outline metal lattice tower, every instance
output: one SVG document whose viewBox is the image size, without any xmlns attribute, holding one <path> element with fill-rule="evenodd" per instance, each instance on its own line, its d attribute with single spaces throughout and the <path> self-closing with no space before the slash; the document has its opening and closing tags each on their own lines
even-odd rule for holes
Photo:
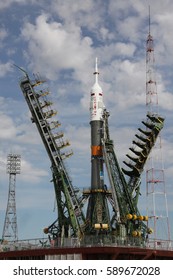
<svg viewBox="0 0 173 280">
<path fill-rule="evenodd" d="M 165 183 L 164 169 L 162 155 L 162 147 L 161 134 L 159 134 L 158 138 L 154 147 L 148 159 L 146 170 L 146 189 L 148 209 L 148 213 L 149 219 L 148 226 L 153 229 L 153 234 L 150 236 L 156 240 L 160 239 L 165 240 L 170 240 L 170 233 L 168 215 L 167 199 Z M 146 105 L 147 113 L 151 114 L 158 115 L 158 108 L 159 106 L 157 90 L 157 85 L 155 77 L 155 66 L 154 49 L 153 38 L 150 32 L 150 9 L 149 11 L 149 32 L 147 37 L 146 46 Z"/>
<path fill-rule="evenodd" d="M 9 174 L 9 189 L 7 207 L 6 212 L 4 225 L 2 237 L 2 240 L 15 241 L 18 239 L 17 219 L 16 210 L 16 201 L 15 197 L 16 181 L 16 174 L 20 174 L 21 166 L 21 156 L 16 154 L 9 154 L 7 157 L 7 174 Z"/>
<path fill-rule="evenodd" d="M 58 129 L 60 125 L 59 121 L 55 120 L 54 117 L 57 112 L 51 107 L 52 103 L 47 98 L 50 92 L 47 88 L 44 88 L 44 81 L 39 76 L 35 76 L 34 81 L 30 80 L 29 76 L 23 69 L 19 68 L 25 75 L 20 82 L 20 86 L 30 110 L 32 116 L 31 120 L 36 126 L 45 147 L 51 163 L 51 168 L 56 198 L 58 214 L 57 220 L 48 227 L 44 229 L 44 233 L 49 233 L 55 240 L 57 237 L 80 236 L 84 222 L 84 216 L 79 199 L 78 200 L 77 191 L 73 185 L 67 170 L 64 160 L 70 156 L 73 152 L 62 152 L 62 149 L 70 145 L 69 141 L 63 139 L 63 132 L 59 131 Z"/>
</svg>

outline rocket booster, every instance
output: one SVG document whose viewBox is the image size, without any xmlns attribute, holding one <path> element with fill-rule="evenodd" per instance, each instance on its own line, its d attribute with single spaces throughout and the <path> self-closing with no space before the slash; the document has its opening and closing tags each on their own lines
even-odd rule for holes
<svg viewBox="0 0 173 280">
<path fill-rule="evenodd" d="M 103 103 L 103 94 L 102 89 L 99 84 L 98 81 L 98 75 L 99 75 L 97 63 L 97 59 L 96 57 L 95 70 L 94 74 L 95 76 L 95 82 L 91 90 L 90 112 L 91 122 L 90 120 L 91 130 L 91 189 L 104 189 L 103 164 L 102 140 L 103 134 L 103 111 L 105 107 Z"/>
</svg>

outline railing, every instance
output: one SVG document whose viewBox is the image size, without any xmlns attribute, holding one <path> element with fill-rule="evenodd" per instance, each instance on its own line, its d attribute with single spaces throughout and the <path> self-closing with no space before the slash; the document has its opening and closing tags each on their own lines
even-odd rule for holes
<svg viewBox="0 0 173 280">
<path fill-rule="evenodd" d="M 169 240 L 161 240 L 149 239 L 147 243 L 147 248 L 150 249 L 165 250 L 169 250 L 173 251 L 173 241 Z"/>
<path fill-rule="evenodd" d="M 55 242 L 54 240 L 50 241 L 46 238 L 34 239 L 25 240 L 11 241 L 5 241 L 1 242 L 0 247 L 0 252 L 8 251 L 31 250 L 39 249 L 58 248 L 64 248 L 87 247 L 108 247 L 106 246 L 115 247 L 133 247 L 149 249 L 166 250 L 173 251 L 173 241 L 165 240 L 159 240 L 149 239 L 145 241 L 139 238 L 128 237 L 124 238 L 102 235 L 104 236 L 85 236 L 81 241 L 77 238 L 58 238 Z"/>
</svg>

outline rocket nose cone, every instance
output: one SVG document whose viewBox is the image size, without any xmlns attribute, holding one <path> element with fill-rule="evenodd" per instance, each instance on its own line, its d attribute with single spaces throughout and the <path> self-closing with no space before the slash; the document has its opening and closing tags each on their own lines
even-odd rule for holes
<svg viewBox="0 0 173 280">
<path fill-rule="evenodd" d="M 100 92 L 101 94 L 102 90 L 102 89 L 98 83 L 95 83 L 91 89 L 91 92 L 94 93 Z"/>
</svg>

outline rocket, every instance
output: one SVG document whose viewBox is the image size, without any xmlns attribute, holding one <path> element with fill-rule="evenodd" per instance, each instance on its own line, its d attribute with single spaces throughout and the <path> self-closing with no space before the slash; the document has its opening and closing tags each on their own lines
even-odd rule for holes
<svg viewBox="0 0 173 280">
<path fill-rule="evenodd" d="M 90 120 L 91 130 L 91 189 L 102 189 L 104 186 L 103 161 L 102 140 L 101 140 L 103 136 L 103 111 L 105 107 L 103 101 L 103 94 L 102 89 L 99 84 L 98 81 L 98 77 L 99 75 L 97 63 L 97 57 L 96 59 L 95 66 L 95 70 L 94 74 L 95 78 L 95 82 L 92 88 L 91 89 L 90 110 L 90 114 L 91 122 Z"/>
<path fill-rule="evenodd" d="M 87 210 L 87 227 L 86 231 L 90 234 L 95 234 L 95 232 L 99 233 L 106 230 L 109 230 L 110 226 L 110 220 L 108 208 L 107 204 L 106 193 L 107 193 L 104 182 L 104 166 L 103 149 L 103 145 L 102 141 L 103 137 L 104 122 L 103 115 L 105 108 L 103 101 L 103 93 L 98 81 L 98 77 L 99 75 L 97 63 L 97 59 L 96 57 L 94 77 L 95 75 L 95 82 L 91 89 L 90 96 L 90 115 L 91 137 L 91 184 L 90 193 Z"/>
</svg>

